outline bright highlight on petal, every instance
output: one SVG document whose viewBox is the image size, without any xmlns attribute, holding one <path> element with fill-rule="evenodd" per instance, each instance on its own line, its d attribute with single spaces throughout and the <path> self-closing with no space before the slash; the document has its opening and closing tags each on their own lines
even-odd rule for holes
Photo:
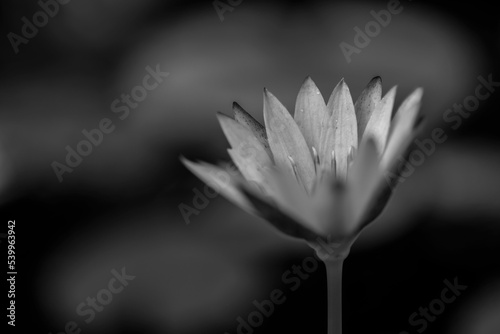
<svg viewBox="0 0 500 334">
<path fill-rule="evenodd" d="M 181 157 L 181 161 L 190 171 L 215 190 L 223 195 L 235 204 L 248 212 L 255 214 L 256 212 L 250 201 L 246 197 L 237 186 L 238 181 L 238 177 L 226 169 L 206 163 L 197 163 L 190 161 L 183 157 Z"/>
<path fill-rule="evenodd" d="M 360 140 L 364 133 L 366 127 L 373 113 L 381 99 L 382 91 L 382 82 L 381 78 L 377 76 L 371 80 L 358 98 L 355 104 L 355 110 L 358 126 L 358 137 Z"/>
<path fill-rule="evenodd" d="M 311 189 L 315 176 L 315 170 L 311 154 L 304 138 L 299 128 L 290 114 L 287 110 L 275 96 L 266 89 L 264 92 L 264 116 L 269 143 L 277 166 L 284 170 L 290 170 L 290 156 L 295 164 L 298 177 L 307 189 Z"/>
<path fill-rule="evenodd" d="M 336 174 L 338 179 L 345 180 L 347 176 L 349 164 L 353 153 L 357 148 L 358 144 L 357 124 L 354 106 L 347 84 L 342 80 L 332 94 L 328 103 L 328 109 L 331 110 L 331 116 L 329 120 L 329 126 L 332 130 L 333 134 L 333 149 L 336 159 Z"/>
<path fill-rule="evenodd" d="M 253 132 L 231 118 L 223 114 L 218 114 L 217 116 L 224 132 L 232 148 L 228 152 L 242 174 L 247 180 L 256 182 L 263 185 L 267 185 L 263 172 L 265 169 L 270 168 L 273 164 L 271 159 L 261 142 L 254 136 Z"/>
<path fill-rule="evenodd" d="M 395 167 L 399 157 L 405 153 L 414 137 L 423 91 L 420 87 L 406 98 L 391 120 L 396 93 L 396 87 L 391 88 L 382 98 L 382 82 L 380 77 L 373 78 L 354 103 L 347 85 L 343 79 L 336 85 L 326 105 L 319 90 L 311 78 L 307 77 L 301 87 L 295 103 L 294 118 L 277 98 L 265 88 L 264 93 L 264 126 L 237 104 L 233 104 L 234 119 L 218 113 L 218 119 L 231 147 L 228 152 L 240 173 L 230 173 L 219 167 L 203 163 L 195 163 L 181 159 L 188 169 L 243 209 L 265 219 L 286 235 L 306 240 L 315 245 L 322 242 L 350 245 L 364 227 L 376 218 L 384 208 L 393 190 L 393 184 L 388 184 L 386 174 L 398 172 Z"/>
<path fill-rule="evenodd" d="M 302 86 L 297 97 L 295 108 L 294 118 L 298 126 L 304 137 L 309 148 L 313 153 L 312 148 L 320 148 L 321 131 L 317 129 L 322 129 L 329 116 L 325 101 L 319 90 L 311 78 L 307 77 Z"/>
<path fill-rule="evenodd" d="M 390 169 L 393 165 L 398 156 L 402 155 L 406 151 L 414 136 L 414 128 L 416 124 L 418 114 L 420 109 L 421 101 L 423 94 L 423 89 L 418 88 L 404 100 L 396 113 L 392 122 L 388 140 L 382 160 L 382 165 L 386 168 Z"/>
<path fill-rule="evenodd" d="M 393 107 L 397 88 L 395 85 L 377 104 L 373 110 L 364 131 L 363 140 L 372 139 L 375 141 L 375 145 L 380 155 L 383 151 L 386 144 L 390 126 Z"/>
</svg>

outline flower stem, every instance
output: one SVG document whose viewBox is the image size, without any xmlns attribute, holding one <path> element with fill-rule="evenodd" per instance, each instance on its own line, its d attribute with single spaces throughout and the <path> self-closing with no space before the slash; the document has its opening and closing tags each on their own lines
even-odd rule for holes
<svg viewBox="0 0 500 334">
<path fill-rule="evenodd" d="M 327 311 L 328 321 L 328 329 L 327 334 L 342 334 L 342 281 L 343 263 L 349 254 L 351 246 L 358 236 L 356 235 L 348 239 L 333 241 L 328 238 L 324 239 L 320 239 L 316 242 L 310 242 L 308 243 L 316 252 L 317 257 L 325 263 L 327 278 L 327 285 L 328 307 Z"/>
<path fill-rule="evenodd" d="M 327 275 L 328 303 L 328 334 L 342 334 L 342 276 L 343 264 L 345 257 L 329 257 L 324 260 Z"/>
</svg>

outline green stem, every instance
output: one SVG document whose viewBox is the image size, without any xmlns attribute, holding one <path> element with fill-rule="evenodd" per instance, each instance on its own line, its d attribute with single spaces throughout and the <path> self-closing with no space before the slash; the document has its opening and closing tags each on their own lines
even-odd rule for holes
<svg viewBox="0 0 500 334">
<path fill-rule="evenodd" d="M 343 264 L 345 257 L 327 257 L 324 261 L 326 267 L 328 296 L 328 334 L 342 334 L 342 276 Z"/>
</svg>

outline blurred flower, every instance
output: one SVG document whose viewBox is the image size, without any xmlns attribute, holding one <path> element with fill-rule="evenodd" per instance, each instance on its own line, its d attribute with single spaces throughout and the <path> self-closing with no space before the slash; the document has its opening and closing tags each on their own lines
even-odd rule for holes
<svg viewBox="0 0 500 334">
<path fill-rule="evenodd" d="M 327 104 L 313 81 L 308 77 L 303 84 L 296 101 L 294 118 L 269 90 L 264 91 L 264 127 L 237 104 L 233 105 L 234 119 L 222 114 L 217 116 L 231 147 L 228 151 L 240 173 L 228 173 L 224 168 L 204 163 L 195 163 L 182 158 L 183 163 L 195 174 L 246 211 L 264 218 L 285 234 L 308 241 L 313 247 L 322 242 L 349 247 L 361 230 L 378 216 L 385 206 L 396 183 L 399 157 L 406 152 L 409 145 L 415 136 L 422 93 L 421 88 L 415 90 L 401 105 L 393 118 L 392 113 L 396 90 L 395 86 L 382 98 L 381 78 L 373 78 L 354 104 L 347 85 L 342 79 L 333 91 Z"/>
</svg>

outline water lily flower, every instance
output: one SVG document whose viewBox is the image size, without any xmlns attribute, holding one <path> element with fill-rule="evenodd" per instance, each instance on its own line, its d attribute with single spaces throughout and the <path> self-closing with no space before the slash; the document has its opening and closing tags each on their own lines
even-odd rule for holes
<svg viewBox="0 0 500 334">
<path fill-rule="evenodd" d="M 397 175 L 399 157 L 406 152 L 416 133 L 416 126 L 422 93 L 422 89 L 416 89 L 401 105 L 393 118 L 392 113 L 396 91 L 396 86 L 382 97 L 381 77 L 374 77 L 354 104 L 347 85 L 342 79 L 337 85 L 326 103 L 312 79 L 308 77 L 303 84 L 296 101 L 294 118 L 271 92 L 264 90 L 264 113 L 265 127 L 236 103 L 233 104 L 234 119 L 223 114 L 217 114 L 220 124 L 231 146 L 228 152 L 241 174 L 231 173 L 224 168 L 204 163 L 195 163 L 182 158 L 183 163 L 195 174 L 241 208 L 262 217 L 285 234 L 314 243 L 322 240 L 332 243 L 341 243 L 353 239 L 363 228 L 377 217 L 385 206 L 395 185 L 395 178 L 387 175 Z"/>
<path fill-rule="evenodd" d="M 342 262 L 347 255 L 352 244 L 362 230 L 379 215 L 387 203 L 397 182 L 400 158 L 408 149 L 416 134 L 423 89 L 418 88 L 403 101 L 396 113 L 392 117 L 396 87 L 391 88 L 383 97 L 380 77 L 373 78 L 354 104 L 347 84 L 342 80 L 338 82 L 327 103 L 312 79 L 308 77 L 304 82 L 296 99 L 294 117 L 289 112 L 271 92 L 264 90 L 264 126 L 237 104 L 233 104 L 234 118 L 218 113 L 218 119 L 231 147 L 228 151 L 239 173 L 231 172 L 225 168 L 205 163 L 197 163 L 182 159 L 187 168 L 230 200 L 245 210 L 263 218 L 286 235 L 305 240 L 327 265 L 327 275 L 331 277 L 329 285 L 329 307 L 334 316 L 329 318 L 329 333 L 341 333 L 340 299 Z"/>
</svg>

